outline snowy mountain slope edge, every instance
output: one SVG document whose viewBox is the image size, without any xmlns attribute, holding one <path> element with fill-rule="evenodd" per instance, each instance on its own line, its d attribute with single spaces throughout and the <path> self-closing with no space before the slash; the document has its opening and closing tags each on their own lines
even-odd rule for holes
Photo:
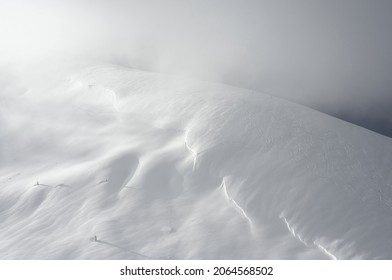
<svg viewBox="0 0 392 280">
<path fill-rule="evenodd" d="M 392 174 L 392 141 L 388 138 L 288 101 L 237 88 L 127 69 L 112 65 L 82 64 L 51 68 L 42 64 L 33 71 L 23 70 L 8 75 L 1 82 L 0 109 L 0 228 L 0 259 L 126 259 L 131 258 L 174 259 L 319 259 L 323 258 L 352 259 L 391 259 L 392 245 L 389 241 L 392 231 Z M 89 241 L 96 234 L 98 242 Z"/>
</svg>

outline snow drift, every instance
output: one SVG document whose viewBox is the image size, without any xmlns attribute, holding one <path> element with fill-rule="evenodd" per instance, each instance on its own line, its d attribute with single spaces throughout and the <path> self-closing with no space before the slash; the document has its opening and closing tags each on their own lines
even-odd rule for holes
<svg viewBox="0 0 392 280">
<path fill-rule="evenodd" d="M 386 137 L 302 106 L 284 100 L 238 88 L 134 70 L 112 65 L 87 62 L 64 63 L 56 61 L 53 65 L 42 63 L 23 68 L 3 67 L 0 90 L 0 259 L 297 259 L 392 259 L 392 172 L 392 141 Z"/>
</svg>

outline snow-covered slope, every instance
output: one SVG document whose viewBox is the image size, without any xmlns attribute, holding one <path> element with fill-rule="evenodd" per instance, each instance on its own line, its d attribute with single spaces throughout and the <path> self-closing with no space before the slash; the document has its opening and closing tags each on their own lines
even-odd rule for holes
<svg viewBox="0 0 392 280">
<path fill-rule="evenodd" d="M 314 259 L 367 259 L 392 258 L 392 141 L 388 138 L 299 105 L 269 96 L 237 88 L 183 79 L 102 64 L 88 63 L 70 63 L 63 67 L 40 64 L 23 69 L 3 68 L 0 84 L 0 259 L 7 259 Z M 96 234 L 98 242 L 90 241 Z"/>
</svg>

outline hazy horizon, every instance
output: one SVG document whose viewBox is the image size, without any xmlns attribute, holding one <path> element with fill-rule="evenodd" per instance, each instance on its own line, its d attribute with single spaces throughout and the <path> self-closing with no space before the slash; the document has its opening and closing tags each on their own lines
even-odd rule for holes
<svg viewBox="0 0 392 280">
<path fill-rule="evenodd" d="M 392 136 L 392 113 L 390 109 L 392 96 L 392 39 L 390 33 L 392 22 L 392 2 L 384 0 L 372 1 L 311 1 L 307 0 L 287 1 L 226 0 L 206 1 L 179 0 L 89 1 L 6 1 L 0 0 L 0 23 L 3 36 L 1 49 L 3 57 L 14 58 L 34 57 L 51 52 L 62 52 L 84 54 L 104 60 L 142 69 L 185 76 L 228 84 L 251 89 L 282 97 L 308 106 L 388 136 Z"/>
</svg>

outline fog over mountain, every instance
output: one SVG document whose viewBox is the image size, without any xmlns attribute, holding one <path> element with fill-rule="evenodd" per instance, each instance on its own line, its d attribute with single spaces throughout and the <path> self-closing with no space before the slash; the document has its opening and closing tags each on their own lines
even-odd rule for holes
<svg viewBox="0 0 392 280">
<path fill-rule="evenodd" d="M 1 45 L 2 57 L 12 58 L 10 51 L 18 57 L 34 56 L 52 51 L 83 54 L 130 67 L 197 78 L 239 86 L 286 98 L 368 128 L 388 136 L 392 136 L 392 114 L 390 109 L 392 96 L 392 41 L 390 29 L 392 25 L 392 2 L 387 0 L 334 0 L 330 1 L 310 0 L 281 1 L 247 0 L 166 0 L 62 1 L 41 0 L 37 1 L 8 1 L 0 0 L 0 15 Z"/>
<path fill-rule="evenodd" d="M 342 1 L 164 0 L 69 0 L 0 1 L 0 259 L 343 259 L 392 259 L 392 184 L 391 93 L 392 45 L 390 33 L 392 1 Z"/>
</svg>

